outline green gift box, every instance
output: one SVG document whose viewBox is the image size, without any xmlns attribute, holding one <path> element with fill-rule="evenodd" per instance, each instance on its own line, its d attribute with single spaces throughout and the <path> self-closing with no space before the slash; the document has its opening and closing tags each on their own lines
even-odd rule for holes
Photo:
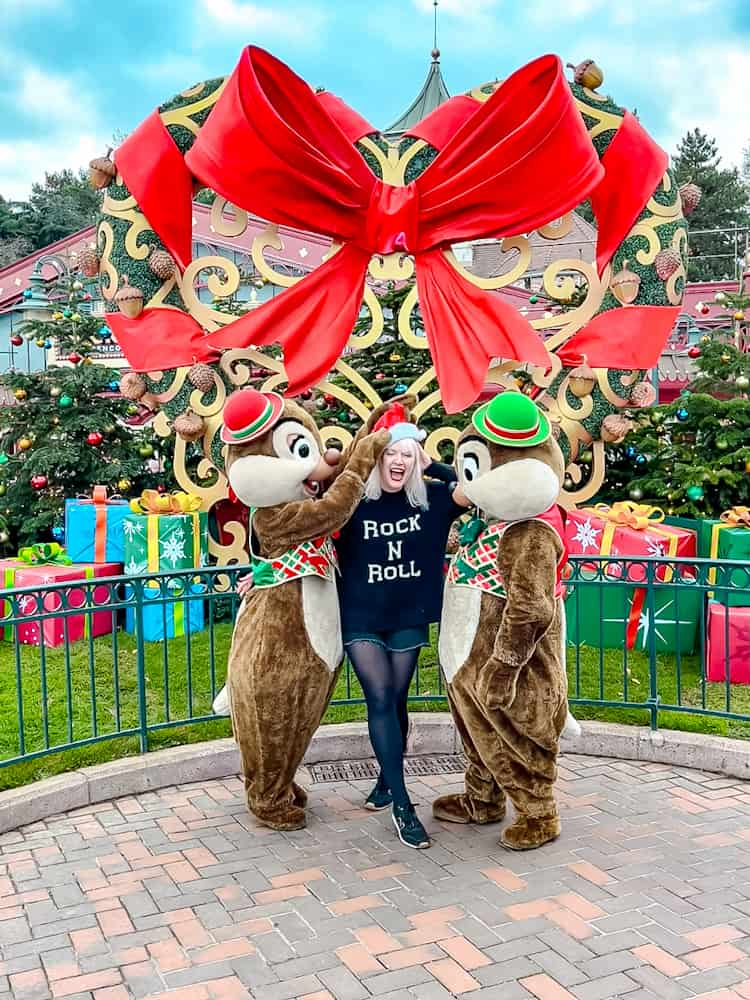
<svg viewBox="0 0 750 1000">
<path fill-rule="evenodd" d="M 691 654 L 696 649 L 703 594 L 686 579 L 683 584 L 657 583 L 653 587 L 654 597 L 653 608 L 649 608 L 648 589 L 614 582 L 595 582 L 572 585 L 565 600 L 568 643 L 600 648 L 649 650 L 653 634 L 655 652 L 676 652 Z"/>
<path fill-rule="evenodd" d="M 726 606 L 750 606 L 750 510 L 745 507 L 735 507 L 723 513 L 720 519 L 706 519 L 701 522 L 698 532 L 698 555 L 704 558 L 746 562 L 746 567 L 720 567 L 709 570 L 709 582 L 717 584 L 717 590 L 708 595 Z"/>
<path fill-rule="evenodd" d="M 125 573 L 129 575 L 141 575 L 152 572 L 181 570 L 205 566 L 208 562 L 208 521 L 206 512 L 195 512 L 187 513 L 149 514 L 130 513 L 123 521 L 125 563 Z"/>
</svg>

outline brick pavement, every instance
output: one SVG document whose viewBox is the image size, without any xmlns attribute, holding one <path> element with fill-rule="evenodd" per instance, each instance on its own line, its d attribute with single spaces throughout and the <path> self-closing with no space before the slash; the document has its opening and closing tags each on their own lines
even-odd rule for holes
<svg viewBox="0 0 750 1000">
<path fill-rule="evenodd" d="M 261 828 L 246 814 L 239 779 L 170 788 L 80 810 L 0 837 L 0 1000 L 171 998 L 178 1000 L 292 1000 L 435 1000 L 468 994 L 483 1000 L 609 1000 L 750 998 L 750 786 L 732 779 L 667 766 L 571 756 L 563 759 L 559 786 L 564 832 L 559 842 L 528 854 L 510 854 L 496 846 L 498 828 L 458 827 L 427 821 L 436 842 L 430 851 L 412 852 L 396 842 L 387 814 L 372 815 L 360 808 L 367 782 L 312 785 L 310 826 L 305 831 L 282 835 Z M 409 784 L 425 818 L 433 795 L 459 787 L 453 775 L 422 778 Z"/>
</svg>

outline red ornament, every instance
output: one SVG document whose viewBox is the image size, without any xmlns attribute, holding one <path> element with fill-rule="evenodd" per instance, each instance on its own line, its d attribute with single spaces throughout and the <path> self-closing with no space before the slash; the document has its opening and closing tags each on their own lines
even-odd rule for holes
<svg viewBox="0 0 750 1000">
<path fill-rule="evenodd" d="M 710 311 L 710 306 L 704 303 L 702 306 L 700 311 L 701 315 L 709 315 Z"/>
<path fill-rule="evenodd" d="M 12 345 L 17 347 L 23 345 L 23 339 L 20 335 L 16 334 L 10 337 L 10 341 Z"/>
<path fill-rule="evenodd" d="M 76 365 L 82 360 L 82 356 L 76 352 L 71 352 L 73 353 L 69 354 L 67 359 L 71 364 Z"/>
<path fill-rule="evenodd" d="M 701 351 L 700 347 L 696 346 L 692 346 L 687 350 L 688 355 L 691 359 L 695 359 L 701 356 Z"/>
<path fill-rule="evenodd" d="M 159 494 L 162 494 L 166 493 L 166 486 L 163 484 L 158 484 L 157 486 L 157 490 Z"/>
<path fill-rule="evenodd" d="M 334 403 L 335 402 L 335 398 L 332 394 L 328 393 L 325 393 L 323 399 L 324 397 L 325 402 L 330 405 Z"/>
<path fill-rule="evenodd" d="M 385 378 L 385 374 L 381 372 L 379 372 L 375 374 L 375 379 L 377 380 L 381 380 Z"/>
<path fill-rule="evenodd" d="M 103 441 L 103 435 L 97 431 L 92 431 L 87 436 L 87 442 L 91 445 L 97 447 L 101 445 Z"/>
<path fill-rule="evenodd" d="M 30 481 L 32 486 L 35 490 L 41 490 L 47 486 L 48 480 L 46 476 L 41 474 L 37 474 L 32 477 Z"/>
<path fill-rule="evenodd" d="M 311 399 L 313 395 L 313 394 L 312 390 L 308 389 L 301 393 L 301 398 L 307 400 Z"/>
</svg>

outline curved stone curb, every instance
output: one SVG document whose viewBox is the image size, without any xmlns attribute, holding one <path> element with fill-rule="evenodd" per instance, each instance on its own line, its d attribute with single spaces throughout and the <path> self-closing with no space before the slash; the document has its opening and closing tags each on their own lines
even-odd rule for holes
<svg viewBox="0 0 750 1000">
<path fill-rule="evenodd" d="M 235 776 L 240 772 L 239 750 L 231 738 L 176 747 L 81 769 L 0 793 L 0 834 L 43 820 L 53 815 L 121 797 L 170 786 Z M 584 721 L 580 738 L 562 741 L 562 753 L 664 763 L 745 779 L 750 778 L 750 742 L 710 735 L 664 730 L 658 731 L 625 725 Z M 366 723 L 358 722 L 324 726 L 316 733 L 304 763 L 368 759 L 372 755 Z M 413 755 L 452 754 L 462 749 L 450 716 L 446 713 L 417 713 L 412 715 L 408 752 Z"/>
</svg>

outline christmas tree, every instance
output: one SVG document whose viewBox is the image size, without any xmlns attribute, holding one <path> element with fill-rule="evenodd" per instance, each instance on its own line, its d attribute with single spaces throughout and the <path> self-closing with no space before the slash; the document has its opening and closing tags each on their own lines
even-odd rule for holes
<svg viewBox="0 0 750 1000">
<path fill-rule="evenodd" d="M 68 362 L 26 374 L 12 369 L 0 377 L 0 384 L 15 397 L 15 404 L 4 407 L 0 438 L 0 494 L 4 499 L 7 530 L 0 539 L 12 551 L 25 544 L 62 537 L 64 500 L 82 495 L 91 496 L 94 485 L 105 484 L 112 493 L 137 495 L 144 487 L 172 487 L 171 462 L 165 462 L 165 474 L 149 471 L 155 465 L 155 444 L 151 431 L 131 427 L 126 421 L 140 411 L 136 402 L 121 395 L 130 385 L 130 396 L 138 398 L 143 380 L 130 371 L 121 380 L 118 372 L 94 360 L 97 346 L 108 342 L 112 334 L 106 324 L 90 312 L 91 296 L 77 276 L 59 280 L 48 294 L 55 308 L 50 317 L 26 320 L 11 340 L 18 347 L 25 337 L 48 349 L 55 347 L 58 357 Z"/>
<path fill-rule="evenodd" d="M 670 404 L 637 411 L 632 416 L 634 426 L 621 445 L 609 447 L 607 455 L 607 482 L 597 499 L 610 502 L 627 498 L 659 505 L 669 514 L 697 517 L 716 517 L 733 506 L 750 504 L 750 356 L 745 349 L 747 345 L 745 314 L 750 315 L 750 296 L 741 290 L 736 293 L 718 293 L 717 299 L 727 308 L 725 328 L 702 337 L 699 345 L 687 349 L 697 368 L 696 377 L 679 398 Z"/>
</svg>

